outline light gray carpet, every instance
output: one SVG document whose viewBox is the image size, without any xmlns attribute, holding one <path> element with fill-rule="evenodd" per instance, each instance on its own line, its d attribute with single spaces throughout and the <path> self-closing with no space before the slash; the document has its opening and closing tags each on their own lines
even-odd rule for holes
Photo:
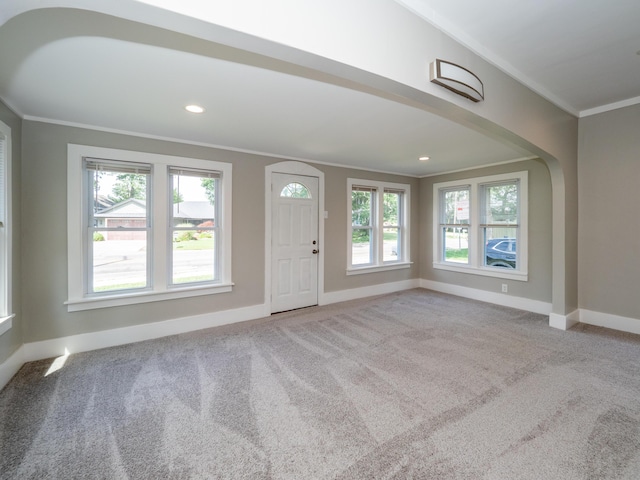
<svg viewBox="0 0 640 480">
<path fill-rule="evenodd" d="M 0 478 L 271 479 L 639 479 L 640 475 L 640 337 L 587 326 L 564 332 L 548 327 L 548 317 L 422 290 L 413 291 L 277 315 L 268 319 L 70 356 L 63 368 L 45 377 L 52 360 L 27 363 L 0 394 Z"/>
</svg>

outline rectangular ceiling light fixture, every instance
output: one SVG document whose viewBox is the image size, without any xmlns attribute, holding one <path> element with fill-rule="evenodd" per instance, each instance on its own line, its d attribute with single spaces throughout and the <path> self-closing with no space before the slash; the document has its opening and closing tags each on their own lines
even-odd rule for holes
<svg viewBox="0 0 640 480">
<path fill-rule="evenodd" d="M 484 101 L 484 89 L 483 84 L 479 78 L 472 72 L 458 65 L 438 59 L 430 63 L 430 81 L 446 88 L 475 102 Z"/>
</svg>

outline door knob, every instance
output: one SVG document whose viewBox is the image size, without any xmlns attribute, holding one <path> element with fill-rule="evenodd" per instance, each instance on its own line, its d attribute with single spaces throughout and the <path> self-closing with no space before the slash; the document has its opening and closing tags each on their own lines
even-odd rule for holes
<svg viewBox="0 0 640 480">
<path fill-rule="evenodd" d="M 319 252 L 319 250 L 315 249 L 311 252 L 314 254 L 318 254 Z"/>
</svg>

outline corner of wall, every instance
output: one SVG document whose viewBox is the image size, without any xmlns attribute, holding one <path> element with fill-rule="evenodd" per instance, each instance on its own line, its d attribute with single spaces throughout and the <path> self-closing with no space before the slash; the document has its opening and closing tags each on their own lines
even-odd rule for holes
<svg viewBox="0 0 640 480">
<path fill-rule="evenodd" d="M 575 325 L 580 322 L 580 310 L 576 310 L 567 315 L 563 315 L 554 313 L 553 312 L 549 314 L 549 326 L 555 328 L 563 330 L 567 330 L 571 328 Z"/>
<path fill-rule="evenodd" d="M 7 358 L 4 362 L 0 363 L 0 392 L 12 378 L 20 369 L 25 362 L 24 353 L 24 346 L 20 346 L 12 355 Z"/>
</svg>

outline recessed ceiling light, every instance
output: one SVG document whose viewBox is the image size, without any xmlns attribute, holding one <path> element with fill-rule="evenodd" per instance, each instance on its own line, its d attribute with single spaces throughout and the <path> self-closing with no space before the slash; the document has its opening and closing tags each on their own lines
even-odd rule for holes
<svg viewBox="0 0 640 480">
<path fill-rule="evenodd" d="M 188 112 L 193 113 L 202 113 L 206 110 L 204 108 L 198 105 L 192 104 L 193 105 L 189 105 L 185 106 L 185 108 Z"/>
<path fill-rule="evenodd" d="M 427 161 L 431 158 L 428 156 L 422 156 L 418 158 L 420 159 L 418 160 L 423 161 Z"/>
</svg>

